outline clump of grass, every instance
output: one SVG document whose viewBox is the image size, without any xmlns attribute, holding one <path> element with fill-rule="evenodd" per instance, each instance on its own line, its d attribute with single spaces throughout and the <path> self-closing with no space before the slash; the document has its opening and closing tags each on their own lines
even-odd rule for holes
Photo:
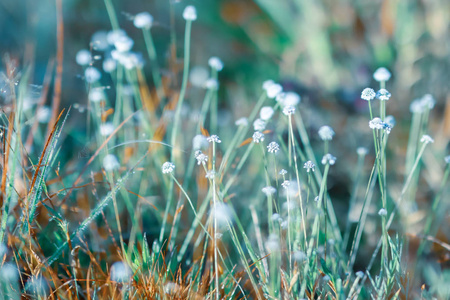
<svg viewBox="0 0 450 300">
<path fill-rule="evenodd" d="M 438 266 L 422 267 L 430 262 L 431 243 L 449 252 L 450 246 L 435 235 L 444 216 L 450 169 L 450 157 L 442 160 L 439 184 L 430 188 L 434 196 L 419 235 L 408 232 L 405 215 L 417 210 L 416 191 L 421 189 L 425 157 L 443 157 L 428 131 L 428 120 L 436 101 L 429 94 L 412 103 L 412 116 L 402 178 L 390 176 L 390 164 L 397 159 L 389 150 L 404 146 L 401 140 L 388 140 L 396 120 L 388 114 L 391 95 L 386 88 L 392 75 L 383 67 L 375 71 L 374 78 L 379 84 L 378 92 L 369 87 L 362 91 L 361 98 L 367 102 L 366 128 L 359 128 L 374 144 L 362 145 L 347 155 L 356 165 L 347 211 L 337 211 L 335 197 L 330 187 L 336 179 L 337 170 L 349 168 L 341 159 L 345 156 L 335 143 L 342 137 L 342 132 L 327 125 L 313 131 L 300 96 L 269 79 L 253 95 L 250 114 L 239 111 L 234 124 L 221 125 L 218 101 L 223 62 L 214 56 L 209 59 L 209 79 L 204 81 L 203 102 L 197 103 L 189 93 L 197 88 L 189 84 L 191 39 L 198 13 L 192 5 L 182 11 L 185 24 L 183 68 L 168 75 L 163 72 L 151 32 L 154 17 L 145 12 L 131 18 L 142 32 L 150 65 L 148 69 L 141 55 L 132 51 L 134 42 L 121 28 L 112 1 L 104 0 L 112 27 L 105 47 L 98 49 L 95 40 L 92 49 L 103 56 L 103 72 L 99 71 L 95 53 L 83 49 L 75 59 L 83 70 L 88 104 L 85 108 L 78 105 L 59 112 L 59 103 L 45 119 L 41 114 L 50 87 L 51 77 L 45 79 L 38 103 L 29 103 L 28 93 L 32 83 L 27 66 L 19 77 L 18 64 L 7 55 L 4 60 L 6 72 L 2 73 L 4 105 L 0 114 L 2 150 L 0 253 L 0 294 L 2 298 L 123 299 L 329 299 L 447 297 L 449 292 L 436 278 L 448 278 L 448 271 Z M 82 124 L 86 126 L 80 130 L 88 154 L 70 158 L 70 130 Z M 183 114 L 186 102 L 196 109 L 198 118 Z M 371 252 L 370 261 L 356 263 L 363 249 Z M 60 97 L 59 82 L 54 89 L 55 99 Z M 177 65 L 176 50 L 169 63 Z M 145 79 L 147 68 L 153 80 Z"/>
</svg>

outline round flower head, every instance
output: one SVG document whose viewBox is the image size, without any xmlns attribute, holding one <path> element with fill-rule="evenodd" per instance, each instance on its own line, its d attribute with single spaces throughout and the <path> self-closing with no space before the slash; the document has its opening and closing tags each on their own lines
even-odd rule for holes
<svg viewBox="0 0 450 300">
<path fill-rule="evenodd" d="M 115 129 L 114 125 L 112 123 L 108 122 L 107 122 L 100 125 L 100 134 L 103 136 L 109 136 Z"/>
<path fill-rule="evenodd" d="M 281 184 L 284 189 L 287 189 L 289 187 L 290 183 L 290 181 L 288 180 L 284 180 L 282 184 Z"/>
<path fill-rule="evenodd" d="M 197 150 L 195 153 L 195 157 L 197 160 L 198 165 L 203 164 L 205 164 L 208 160 L 208 156 L 203 153 L 202 152 L 201 150 Z"/>
<path fill-rule="evenodd" d="M 129 37 L 125 35 L 122 35 L 115 40 L 114 45 L 116 49 L 120 52 L 126 52 L 130 51 L 134 44 L 134 41 Z"/>
<path fill-rule="evenodd" d="M 109 48 L 108 37 L 108 33 L 105 31 L 97 31 L 92 35 L 91 40 L 92 48 L 99 51 L 105 51 Z"/>
<path fill-rule="evenodd" d="M 423 135 L 420 141 L 423 143 L 427 144 L 432 143 L 434 143 L 434 139 L 431 136 L 427 135 Z"/>
<path fill-rule="evenodd" d="M 209 144 L 207 138 L 204 136 L 200 134 L 194 137 L 193 140 L 192 145 L 193 143 L 193 148 L 194 150 L 198 150 L 207 148 Z"/>
<path fill-rule="evenodd" d="M 385 122 L 386 123 L 392 128 L 396 125 L 396 121 L 394 117 L 392 115 L 388 115 L 387 117 L 386 115 Z"/>
<path fill-rule="evenodd" d="M 391 76 L 391 74 L 386 68 L 382 67 L 380 68 L 379 68 L 374 72 L 373 77 L 377 82 L 385 82 L 389 80 Z"/>
<path fill-rule="evenodd" d="M 323 126 L 319 129 L 318 133 L 320 137 L 323 141 L 327 141 L 332 140 L 332 139 L 335 134 L 334 130 L 329 126 Z"/>
<path fill-rule="evenodd" d="M 328 164 L 330 165 L 334 165 L 336 160 L 336 157 L 335 157 L 329 153 L 325 155 L 324 155 L 321 162 L 324 165 Z"/>
<path fill-rule="evenodd" d="M 267 241 L 266 240 L 265 246 L 267 250 L 269 253 L 279 251 L 280 247 L 280 242 L 278 236 L 275 234 L 270 234 Z"/>
<path fill-rule="evenodd" d="M 282 86 L 276 83 L 271 83 L 273 84 L 268 85 L 266 89 L 267 97 L 272 99 L 276 97 L 277 95 L 281 93 L 283 89 Z"/>
<path fill-rule="evenodd" d="M 252 137 L 253 138 L 253 142 L 258 143 L 259 143 L 265 140 L 264 134 L 258 131 L 254 132 L 254 133 Z"/>
<path fill-rule="evenodd" d="M 94 67 L 87 67 L 84 74 L 85 79 L 88 83 L 92 83 L 97 81 L 100 80 L 101 76 L 101 73 Z"/>
<path fill-rule="evenodd" d="M 311 161 L 307 161 L 304 165 L 304 167 L 308 173 L 311 171 L 313 171 L 314 173 L 315 169 L 315 164 Z"/>
<path fill-rule="evenodd" d="M 386 101 L 390 99 L 391 95 L 391 94 L 388 90 L 384 89 L 380 89 L 376 94 L 376 96 L 379 100 L 384 101 Z"/>
<path fill-rule="evenodd" d="M 263 82 L 262 87 L 263 89 L 267 91 L 267 89 L 272 85 L 276 83 L 272 80 L 267 80 Z"/>
<path fill-rule="evenodd" d="M 363 156 L 367 155 L 368 151 L 368 149 L 364 147 L 358 147 L 357 149 L 357 153 L 359 156 Z"/>
<path fill-rule="evenodd" d="M 299 95 L 297 93 L 293 92 L 288 92 L 284 93 L 280 93 L 276 98 L 277 102 L 279 102 L 282 107 L 290 106 L 294 106 L 294 107 L 299 104 L 301 99 Z"/>
<path fill-rule="evenodd" d="M 217 71 L 221 71 L 223 68 L 223 62 L 217 57 L 211 57 L 208 61 L 208 65 L 213 69 L 215 69 Z"/>
<path fill-rule="evenodd" d="M 217 90 L 219 86 L 219 82 L 215 79 L 214 78 L 210 78 L 206 80 L 204 84 L 204 88 L 208 89 L 209 90 Z"/>
<path fill-rule="evenodd" d="M 171 162 L 165 162 L 162 166 L 162 173 L 165 174 L 169 174 L 173 173 L 174 169 L 175 169 L 175 165 Z"/>
<path fill-rule="evenodd" d="M 109 172 L 112 171 L 119 169 L 120 165 L 116 156 L 112 154 L 107 154 L 103 160 L 103 166 L 105 170 Z"/>
<path fill-rule="evenodd" d="M 95 102 L 100 102 L 100 101 L 105 99 L 105 96 L 103 90 L 99 88 L 92 88 L 89 93 L 89 95 L 88 97 L 90 101 Z"/>
<path fill-rule="evenodd" d="M 18 269 L 16 265 L 12 263 L 4 263 L 2 267 L 0 267 L 0 280 L 6 284 L 11 283 L 13 284 L 19 280 L 19 274 Z"/>
<path fill-rule="evenodd" d="M 119 261 L 114 263 L 111 267 L 110 276 L 112 281 L 121 282 L 128 282 L 133 274 L 129 266 L 125 263 L 121 261 Z"/>
<path fill-rule="evenodd" d="M 194 6 L 190 5 L 186 7 L 183 12 L 183 18 L 187 21 L 195 21 L 197 19 L 197 15 L 196 8 Z"/>
<path fill-rule="evenodd" d="M 235 121 L 235 125 L 238 126 L 247 126 L 248 124 L 248 119 L 244 117 L 241 118 Z"/>
<path fill-rule="evenodd" d="M 449 155 L 445 157 L 444 160 L 446 163 L 446 164 L 450 164 L 450 155 Z"/>
<path fill-rule="evenodd" d="M 85 49 L 81 49 L 83 50 L 78 51 L 76 55 L 76 61 L 78 65 L 84 66 L 89 65 L 91 61 L 91 52 Z"/>
<path fill-rule="evenodd" d="M 254 121 L 253 126 L 255 131 L 263 131 L 266 127 L 266 122 L 263 120 L 258 118 Z"/>
<path fill-rule="evenodd" d="M 205 83 L 209 76 L 209 71 L 207 68 L 200 66 L 195 66 L 190 70 L 189 79 L 190 83 L 194 86 L 203 88 L 205 85 Z"/>
<path fill-rule="evenodd" d="M 116 29 L 118 30 L 113 30 L 108 32 L 107 35 L 107 41 L 110 45 L 114 45 L 117 40 L 121 37 L 126 35 L 125 31 L 121 29 Z"/>
<path fill-rule="evenodd" d="M 51 114 L 51 111 L 49 107 L 47 106 L 41 106 L 36 112 L 36 116 L 39 123 L 45 123 L 49 122 Z"/>
<path fill-rule="evenodd" d="M 285 169 L 281 169 L 279 173 L 282 177 L 283 176 L 287 174 L 288 173 Z"/>
<path fill-rule="evenodd" d="M 435 105 L 435 101 L 436 102 L 433 96 L 429 94 L 425 94 L 420 100 L 420 104 L 421 103 L 423 108 L 433 109 Z"/>
<path fill-rule="evenodd" d="M 103 70 L 108 73 L 110 73 L 114 71 L 116 69 L 117 65 L 116 61 L 115 60 L 111 58 L 108 58 L 103 61 Z"/>
<path fill-rule="evenodd" d="M 267 147 L 269 153 L 277 153 L 279 151 L 280 147 L 278 143 L 276 142 L 271 142 Z"/>
<path fill-rule="evenodd" d="M 207 179 L 212 179 L 210 180 L 214 179 L 216 174 L 214 170 L 211 170 L 207 171 L 207 172 L 205 176 Z"/>
<path fill-rule="evenodd" d="M 373 89 L 369 88 L 366 88 L 362 91 L 361 95 L 361 99 L 363 99 L 367 101 L 370 101 L 374 99 L 376 95 L 375 91 Z"/>
<path fill-rule="evenodd" d="M 222 143 L 221 142 L 221 141 L 217 135 L 211 135 L 211 136 L 207 138 L 208 142 Z"/>
<path fill-rule="evenodd" d="M 285 106 L 283 109 L 283 114 L 285 114 L 287 116 L 291 115 L 295 113 L 295 107 L 293 106 Z"/>
<path fill-rule="evenodd" d="M 387 210 L 383 208 L 382 208 L 378 211 L 378 215 L 382 216 L 383 217 L 387 215 Z"/>
<path fill-rule="evenodd" d="M 382 129 L 384 128 L 383 123 L 381 119 L 377 117 L 376 116 L 373 120 L 369 121 L 369 127 L 372 129 Z"/>
<path fill-rule="evenodd" d="M 152 15 L 147 12 L 141 12 L 136 15 L 133 20 L 133 23 L 136 28 L 147 28 L 147 29 L 151 28 L 153 22 L 153 18 Z"/>
<path fill-rule="evenodd" d="M 267 186 L 263 188 L 262 187 L 262 191 L 266 196 L 270 196 L 276 193 L 277 189 L 271 186 Z"/>
<path fill-rule="evenodd" d="M 265 121 L 269 120 L 273 115 L 274 113 L 274 109 L 272 107 L 268 106 L 265 106 L 261 108 L 260 114 L 260 118 Z"/>
<path fill-rule="evenodd" d="M 412 101 L 409 108 L 411 113 L 422 113 L 424 110 L 424 108 L 422 104 L 421 99 L 414 99 L 416 100 Z"/>
</svg>

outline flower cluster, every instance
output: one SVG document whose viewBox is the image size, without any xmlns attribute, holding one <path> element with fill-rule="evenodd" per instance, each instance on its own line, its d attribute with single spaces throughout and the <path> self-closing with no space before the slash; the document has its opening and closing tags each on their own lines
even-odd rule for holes
<svg viewBox="0 0 450 300">
<path fill-rule="evenodd" d="M 314 172 L 315 170 L 315 164 L 311 161 L 307 161 L 306 163 L 305 161 L 304 167 L 309 174 L 310 171 Z"/>
<path fill-rule="evenodd" d="M 165 162 L 162 166 L 162 173 L 165 174 L 169 174 L 173 173 L 173 172 L 175 169 L 175 165 L 171 162 Z"/>
<path fill-rule="evenodd" d="M 197 150 L 195 153 L 195 157 L 197 161 L 198 165 L 203 164 L 205 164 L 208 160 L 208 156 L 204 154 L 201 150 Z"/>
<path fill-rule="evenodd" d="M 216 143 L 221 143 L 221 141 L 217 135 L 212 135 L 209 137 L 207 137 L 207 141 L 211 143 L 213 142 Z"/>
<path fill-rule="evenodd" d="M 271 186 L 267 186 L 263 188 L 262 187 L 262 192 L 268 197 L 276 193 L 277 189 Z"/>
<path fill-rule="evenodd" d="M 380 89 L 376 94 L 376 96 L 379 100 L 384 101 L 386 101 L 390 99 L 391 95 L 391 94 L 388 90 L 384 89 Z"/>
<path fill-rule="evenodd" d="M 280 84 L 278 84 L 271 80 L 268 80 L 263 83 L 263 89 L 266 91 L 267 97 L 272 99 L 282 92 L 283 88 Z"/>
<path fill-rule="evenodd" d="M 267 147 L 269 153 L 277 153 L 279 151 L 280 147 L 278 143 L 276 142 L 271 142 Z"/>
<path fill-rule="evenodd" d="M 295 113 L 295 107 L 293 106 L 285 106 L 283 109 L 283 114 L 285 114 L 287 116 L 291 115 Z"/>
<path fill-rule="evenodd" d="M 423 135 L 420 141 L 421 142 L 425 144 L 434 143 L 434 139 L 431 136 L 427 135 Z"/>
<path fill-rule="evenodd" d="M 376 94 L 374 90 L 370 88 L 366 88 L 362 91 L 361 95 L 361 99 L 368 101 L 369 101 L 373 100 L 376 96 Z"/>
<path fill-rule="evenodd" d="M 324 155 L 321 161 L 322 164 L 324 165 L 328 164 L 330 165 L 334 165 L 336 161 L 336 157 L 335 157 L 329 153 L 325 155 Z"/>
<path fill-rule="evenodd" d="M 254 144 L 255 143 L 259 143 L 263 141 L 264 141 L 265 138 L 264 134 L 258 131 L 257 131 L 255 132 L 254 132 L 253 136 L 252 136 Z"/>
<path fill-rule="evenodd" d="M 335 134 L 334 130 L 329 126 L 323 126 L 319 129 L 318 133 L 320 137 L 323 141 L 327 141 L 332 140 L 332 139 Z"/>
</svg>

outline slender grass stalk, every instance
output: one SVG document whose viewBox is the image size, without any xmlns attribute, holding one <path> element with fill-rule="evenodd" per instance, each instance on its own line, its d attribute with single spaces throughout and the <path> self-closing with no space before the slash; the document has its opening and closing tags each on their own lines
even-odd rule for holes
<svg viewBox="0 0 450 300">
<path fill-rule="evenodd" d="M 151 62 L 152 75 L 155 85 L 157 95 L 159 99 L 160 108 L 164 108 L 164 103 L 163 99 L 165 98 L 165 94 L 162 82 L 162 80 L 158 63 L 155 45 L 153 39 L 150 28 L 144 28 L 142 29 L 147 52 Z"/>
</svg>

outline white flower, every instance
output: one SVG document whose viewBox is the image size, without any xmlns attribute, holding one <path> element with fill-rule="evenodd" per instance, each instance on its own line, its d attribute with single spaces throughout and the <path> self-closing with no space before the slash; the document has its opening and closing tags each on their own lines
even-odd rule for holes
<svg viewBox="0 0 450 300">
<path fill-rule="evenodd" d="M 281 93 L 277 95 L 276 100 L 283 108 L 287 106 L 294 106 L 294 107 L 299 104 L 301 99 L 299 95 L 297 93 L 293 92 L 284 92 L 286 93 Z"/>
<path fill-rule="evenodd" d="M 307 254 L 306 256 L 305 252 L 301 251 L 295 251 L 293 256 L 294 260 L 298 262 L 302 262 L 306 260 L 307 258 Z"/>
<path fill-rule="evenodd" d="M 78 65 L 84 66 L 89 65 L 91 61 L 91 52 L 85 49 L 81 49 L 83 50 L 78 51 L 76 55 L 76 61 Z"/>
<path fill-rule="evenodd" d="M 115 40 L 114 45 L 118 52 L 126 52 L 130 51 L 134 44 L 134 41 L 129 37 L 125 35 L 122 35 Z"/>
<path fill-rule="evenodd" d="M 94 67 L 89 67 L 87 68 L 86 69 L 84 74 L 85 78 L 85 79 L 88 83 L 92 83 L 98 81 L 101 77 L 101 73 Z"/>
<path fill-rule="evenodd" d="M 384 89 L 380 89 L 376 94 L 376 96 L 379 100 L 384 101 L 386 101 L 390 99 L 391 95 L 391 94 L 388 90 Z"/>
<path fill-rule="evenodd" d="M 121 37 L 126 35 L 125 31 L 121 29 L 116 29 L 118 30 L 113 30 L 108 32 L 107 35 L 107 41 L 110 45 L 114 45 L 117 40 Z"/>
<path fill-rule="evenodd" d="M 363 271 L 359 271 L 355 273 L 356 277 L 363 278 L 364 276 L 364 272 Z"/>
<path fill-rule="evenodd" d="M 209 76 L 209 71 L 207 68 L 200 66 L 195 66 L 190 70 L 189 79 L 189 80 L 193 86 L 205 88 L 205 83 Z"/>
<path fill-rule="evenodd" d="M 272 107 L 268 106 L 265 106 L 261 108 L 260 113 L 260 118 L 265 121 L 269 120 L 273 115 L 274 113 L 274 109 Z"/>
<path fill-rule="evenodd" d="M 385 82 L 389 80 L 391 76 L 391 74 L 386 68 L 382 67 L 380 68 L 379 68 L 374 72 L 373 77 L 377 82 Z"/>
<path fill-rule="evenodd" d="M 171 162 L 165 162 L 162 166 L 162 173 L 165 174 L 169 174 L 173 173 L 174 169 L 175 169 L 175 165 Z"/>
<path fill-rule="evenodd" d="M 288 173 L 285 169 L 281 169 L 279 173 L 279 174 L 283 176 L 287 174 Z"/>
<path fill-rule="evenodd" d="M 370 101 L 374 99 L 376 95 L 375 91 L 373 89 L 369 88 L 366 88 L 362 91 L 361 95 L 361 99 L 363 99 L 367 101 Z"/>
<path fill-rule="evenodd" d="M 209 144 L 207 138 L 204 136 L 200 134 L 198 135 L 196 135 L 193 139 L 193 149 L 196 150 L 203 149 L 207 148 Z"/>
<path fill-rule="evenodd" d="M 336 157 L 335 157 L 329 153 L 325 155 L 324 155 L 321 162 L 323 165 L 328 164 L 330 165 L 334 165 L 336 160 Z"/>
<path fill-rule="evenodd" d="M 8 284 L 10 283 L 15 284 L 15 282 L 17 282 L 19 278 L 19 274 L 17 266 L 15 264 L 6 262 L 6 264 L 5 262 L 1 268 L 0 266 L 0 279 L 2 283 Z"/>
<path fill-rule="evenodd" d="M 270 234 L 267 241 L 266 240 L 265 246 L 267 250 L 269 253 L 278 251 L 280 248 L 280 244 L 278 236 L 274 234 Z"/>
<path fill-rule="evenodd" d="M 108 49 L 109 45 L 107 35 L 108 37 L 108 33 L 105 31 L 97 31 L 92 35 L 91 40 L 92 48 L 99 51 L 105 51 Z"/>
<path fill-rule="evenodd" d="M 209 90 L 217 90 L 219 86 L 219 82 L 215 79 L 214 78 L 210 78 L 206 80 L 204 84 L 204 88 L 208 89 Z"/>
<path fill-rule="evenodd" d="M 414 99 L 416 100 L 412 101 L 409 108 L 410 108 L 411 113 L 422 113 L 424 109 L 421 99 Z"/>
<path fill-rule="evenodd" d="M 117 65 L 116 61 L 115 60 L 111 58 L 108 58 L 104 60 L 102 65 L 105 72 L 110 73 L 114 71 L 116 69 Z"/>
<path fill-rule="evenodd" d="M 221 71 L 223 68 L 223 62 L 217 57 L 211 57 L 208 61 L 208 65 L 213 69 L 215 69 L 217 71 Z"/>
<path fill-rule="evenodd" d="M 289 187 L 290 183 L 290 181 L 288 180 L 284 180 L 282 184 L 281 184 L 284 189 L 287 189 Z"/>
<path fill-rule="evenodd" d="M 385 123 L 389 125 L 392 129 L 396 124 L 396 120 L 395 119 L 392 115 L 388 115 L 387 117 L 386 115 L 385 122 Z"/>
<path fill-rule="evenodd" d="M 37 110 L 36 115 L 37 119 L 39 123 L 45 123 L 49 122 L 51 115 L 51 109 L 47 106 L 42 106 Z"/>
<path fill-rule="evenodd" d="M 335 134 L 334 130 L 329 126 L 323 126 L 319 129 L 318 133 L 320 137 L 323 141 L 327 141 L 332 140 L 332 139 Z"/>
<path fill-rule="evenodd" d="M 195 21 L 197 19 L 197 15 L 196 8 L 194 6 L 190 5 L 186 7 L 183 12 L 183 18 L 187 21 Z"/>
<path fill-rule="evenodd" d="M 90 101 L 95 102 L 100 102 L 100 101 L 105 99 L 105 96 L 103 90 L 99 88 L 92 88 L 89 93 L 88 97 Z"/>
<path fill-rule="evenodd" d="M 262 87 L 263 89 L 267 91 L 267 89 L 272 85 L 276 83 L 272 80 L 267 80 L 263 82 Z"/>
<path fill-rule="evenodd" d="M 220 143 L 221 143 L 221 141 L 217 135 L 212 135 L 209 137 L 207 137 L 207 141 L 211 143 L 211 142 Z"/>
<path fill-rule="evenodd" d="M 244 117 L 241 118 L 235 121 L 235 125 L 238 126 L 247 126 L 248 124 L 248 119 Z"/>
<path fill-rule="evenodd" d="M 277 213 L 275 213 L 271 216 L 271 220 L 274 222 L 281 222 L 282 220 L 281 216 Z"/>
<path fill-rule="evenodd" d="M 233 216 L 232 211 L 228 206 L 228 205 L 222 202 L 216 202 L 216 204 L 215 205 L 211 207 L 210 213 L 211 217 L 215 219 L 220 227 L 228 226 L 228 225 L 231 221 Z"/>
<path fill-rule="evenodd" d="M 306 163 L 305 161 L 304 167 L 308 173 L 311 171 L 313 171 L 314 173 L 315 169 L 315 164 L 311 161 L 307 161 Z"/>
<path fill-rule="evenodd" d="M 99 130 L 100 128 L 100 134 L 103 136 L 109 136 L 115 129 L 114 125 L 112 123 L 108 122 L 101 124 Z"/>
<path fill-rule="evenodd" d="M 444 160 L 446 163 L 446 164 L 450 164 L 450 155 L 449 155 L 445 157 Z"/>
<path fill-rule="evenodd" d="M 372 129 L 382 129 L 384 128 L 383 123 L 381 119 L 377 117 L 376 116 L 373 120 L 369 121 L 369 127 Z"/>
<path fill-rule="evenodd" d="M 212 180 L 213 179 L 215 178 L 216 172 L 213 170 L 209 170 L 208 172 L 207 170 L 205 177 Z"/>
<path fill-rule="evenodd" d="M 253 142 L 258 143 L 263 142 L 265 138 L 264 134 L 258 131 L 254 132 L 254 133 L 252 137 L 253 138 Z"/>
<path fill-rule="evenodd" d="M 208 160 L 208 156 L 203 153 L 202 152 L 201 150 L 197 150 L 195 153 L 195 157 L 197 160 L 198 165 L 203 164 L 205 164 Z"/>
<path fill-rule="evenodd" d="M 385 133 L 390 134 L 391 131 L 393 127 L 387 123 L 385 122 L 383 122 L 382 125 L 385 132 Z"/>
<path fill-rule="evenodd" d="M 280 147 L 278 143 L 273 141 L 272 143 L 271 141 L 267 147 L 269 153 L 277 153 L 279 151 Z"/>
<path fill-rule="evenodd" d="M 357 150 L 357 154 L 360 156 L 364 156 L 368 153 L 368 149 L 364 147 L 358 147 Z"/>
<path fill-rule="evenodd" d="M 266 122 L 264 120 L 257 118 L 259 119 L 257 119 L 253 122 L 253 126 L 255 131 L 264 131 L 264 130 L 266 127 Z"/>
<path fill-rule="evenodd" d="M 110 276 L 112 281 L 121 282 L 128 282 L 133 274 L 129 266 L 125 263 L 121 261 L 119 261 L 114 263 L 111 267 Z"/>
<path fill-rule="evenodd" d="M 106 171 L 111 171 L 119 169 L 120 165 L 116 156 L 112 154 L 109 154 L 105 156 L 103 160 L 103 166 Z"/>
<path fill-rule="evenodd" d="M 426 94 L 420 99 L 420 103 L 421 103 L 423 108 L 433 109 L 435 105 L 435 101 L 436 102 L 434 98 L 431 94 Z"/>
<path fill-rule="evenodd" d="M 383 216 L 383 217 L 387 215 L 387 210 L 383 208 L 382 208 L 378 211 L 378 215 Z"/>
<path fill-rule="evenodd" d="M 147 12 L 140 12 L 142 13 L 138 13 L 134 18 L 133 23 L 136 28 L 151 28 L 153 22 L 153 18 L 152 15 Z"/>
<path fill-rule="evenodd" d="M 262 192 L 268 197 L 276 193 L 277 189 L 271 186 L 267 186 L 263 188 L 262 187 Z"/>
<path fill-rule="evenodd" d="M 427 144 L 432 143 L 434 143 L 434 139 L 431 136 L 427 135 L 423 135 L 420 141 L 423 143 Z"/>
<path fill-rule="evenodd" d="M 287 116 L 291 115 L 295 113 L 295 107 L 293 106 L 285 106 L 283 109 L 283 114 L 285 114 Z"/>
<path fill-rule="evenodd" d="M 266 90 L 267 96 L 267 97 L 272 99 L 276 97 L 279 93 L 281 93 L 283 89 L 282 86 L 276 83 L 272 83 L 270 86 L 269 84 Z"/>
</svg>

